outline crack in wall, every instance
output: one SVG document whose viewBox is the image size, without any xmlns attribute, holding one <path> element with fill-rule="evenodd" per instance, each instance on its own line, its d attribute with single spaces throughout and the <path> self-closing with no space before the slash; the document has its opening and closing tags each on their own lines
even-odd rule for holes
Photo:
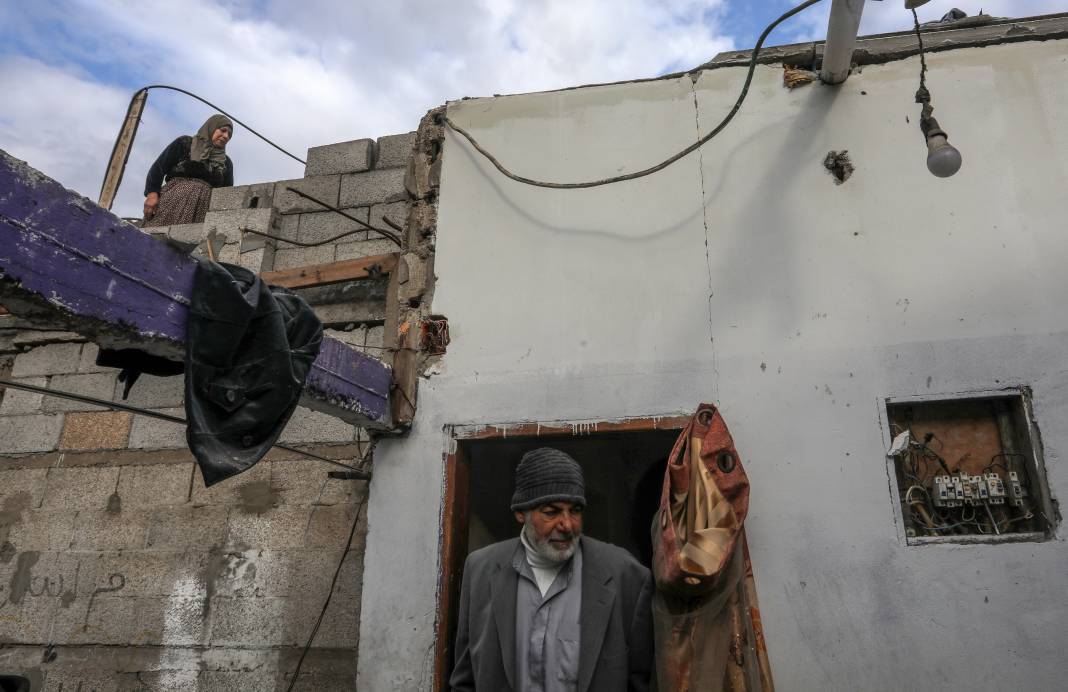
<svg viewBox="0 0 1068 692">
<path fill-rule="evenodd" d="M 708 275 L 708 314 L 709 332 L 712 360 L 713 380 L 712 395 L 715 402 L 719 402 L 719 373 L 714 338 L 712 316 L 712 301 L 714 296 L 710 250 L 709 230 L 706 203 L 706 191 L 702 147 L 695 150 L 698 157 L 699 175 L 701 190 L 701 206 L 706 262 L 706 267 Z M 690 74 L 691 88 L 693 96 L 695 113 L 695 129 L 698 142 L 702 136 L 700 122 L 698 97 L 696 89 L 696 83 L 699 75 Z"/>
</svg>

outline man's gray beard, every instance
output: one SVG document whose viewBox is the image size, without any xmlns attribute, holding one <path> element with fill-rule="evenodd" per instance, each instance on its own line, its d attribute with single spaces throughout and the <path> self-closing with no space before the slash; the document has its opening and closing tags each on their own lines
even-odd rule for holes
<svg viewBox="0 0 1068 692">
<path fill-rule="evenodd" d="M 578 534 L 573 534 L 570 544 L 562 550 L 554 547 L 547 538 L 543 540 L 539 539 L 528 514 L 527 519 L 523 526 L 522 531 L 528 543 L 541 558 L 560 565 L 573 557 L 579 538 Z"/>
</svg>

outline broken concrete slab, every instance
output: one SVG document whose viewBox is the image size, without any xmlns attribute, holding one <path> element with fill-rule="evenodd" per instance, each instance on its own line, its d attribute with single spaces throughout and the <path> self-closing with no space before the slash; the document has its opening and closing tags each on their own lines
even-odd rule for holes
<svg viewBox="0 0 1068 692">
<path fill-rule="evenodd" d="M 21 318 L 69 329 L 108 347 L 133 347 L 177 361 L 183 357 L 185 330 L 196 260 L 161 242 L 0 150 L 0 301 Z M 389 366 L 336 341 L 324 340 L 319 359 L 314 364 L 301 401 L 307 407 L 343 418 L 350 423 L 380 429 L 390 429 L 388 401 L 392 374 Z M 62 357 L 64 372 L 80 360 L 81 344 L 54 344 L 43 349 L 70 349 Z M 45 364 L 34 365 L 16 360 L 14 376 L 51 374 Z"/>
</svg>

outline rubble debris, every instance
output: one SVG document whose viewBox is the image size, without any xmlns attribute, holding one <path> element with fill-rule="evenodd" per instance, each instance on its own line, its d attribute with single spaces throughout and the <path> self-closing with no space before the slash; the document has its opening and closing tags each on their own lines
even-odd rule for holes
<svg viewBox="0 0 1068 692">
<path fill-rule="evenodd" d="M 840 185 L 851 177 L 854 171 L 854 166 L 852 163 L 847 150 L 837 151 L 832 150 L 828 152 L 823 162 L 824 167 L 833 175 L 836 184 Z"/>
<path fill-rule="evenodd" d="M 791 89 L 811 83 L 818 77 L 815 72 L 803 69 L 783 63 L 783 83 L 785 87 Z"/>
</svg>

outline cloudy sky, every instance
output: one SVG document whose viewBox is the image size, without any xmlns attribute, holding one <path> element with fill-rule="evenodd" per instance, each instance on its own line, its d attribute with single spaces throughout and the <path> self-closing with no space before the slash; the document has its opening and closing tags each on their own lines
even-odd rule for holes
<svg viewBox="0 0 1068 692">
<path fill-rule="evenodd" d="M 132 93 L 143 85 L 163 83 L 194 91 L 250 124 L 302 158 L 309 146 L 413 130 L 426 110 L 454 98 L 542 90 L 587 83 L 655 76 L 700 64 L 721 51 L 750 47 L 765 25 L 795 3 L 790 0 L 397 0 L 388 2 L 364 0 L 0 0 L 0 147 L 93 199 L 97 196 L 111 147 Z M 185 96 L 156 89 L 151 94 L 115 210 L 124 215 L 140 215 L 144 173 L 161 148 L 178 134 L 191 134 L 212 111 Z M 303 167 L 239 129 L 229 147 L 238 184 L 302 176 Z M 1068 10 L 1068 0 L 934 0 L 920 10 L 921 22 L 937 19 L 954 5 L 973 15 L 1027 16 Z M 823 37 L 830 0 L 826 0 L 775 30 L 770 45 Z M 900 0 L 867 3 L 862 34 L 908 29 L 911 21 Z"/>
</svg>

